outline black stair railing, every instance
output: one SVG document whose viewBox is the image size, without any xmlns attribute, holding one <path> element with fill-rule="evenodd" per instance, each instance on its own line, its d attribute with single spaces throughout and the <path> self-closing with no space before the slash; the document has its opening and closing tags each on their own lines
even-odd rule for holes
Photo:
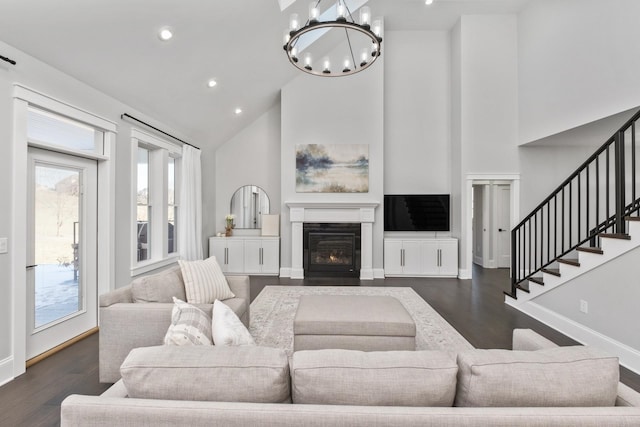
<svg viewBox="0 0 640 427">
<path fill-rule="evenodd" d="M 509 295 L 515 298 L 517 289 L 522 283 L 549 266 L 558 259 L 563 257 L 588 241 L 595 246 L 601 233 L 626 234 L 625 216 L 637 214 L 640 209 L 640 200 L 637 193 L 637 175 L 636 171 L 637 157 L 636 140 L 636 125 L 640 117 L 640 109 L 574 172 L 511 231 L 511 291 Z"/>
</svg>

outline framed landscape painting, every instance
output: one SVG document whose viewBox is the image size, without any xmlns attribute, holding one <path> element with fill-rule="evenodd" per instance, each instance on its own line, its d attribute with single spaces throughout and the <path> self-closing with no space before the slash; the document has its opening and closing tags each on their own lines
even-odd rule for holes
<svg viewBox="0 0 640 427">
<path fill-rule="evenodd" d="M 369 146 L 365 144 L 337 144 L 333 145 L 317 144 L 298 144 L 296 148 L 296 192 L 301 193 L 367 193 L 369 189 Z"/>
</svg>

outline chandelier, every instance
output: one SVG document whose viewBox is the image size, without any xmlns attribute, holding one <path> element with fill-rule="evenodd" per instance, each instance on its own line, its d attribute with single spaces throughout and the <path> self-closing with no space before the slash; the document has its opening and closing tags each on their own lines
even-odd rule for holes
<svg viewBox="0 0 640 427">
<path fill-rule="evenodd" d="M 356 22 L 345 0 L 339 0 L 334 5 L 321 14 L 320 7 L 321 0 L 317 0 L 309 5 L 309 17 L 304 26 L 300 27 L 300 21 L 297 13 L 291 14 L 289 28 L 285 33 L 283 47 L 290 62 L 301 71 L 314 75 L 332 77 L 344 76 L 357 73 L 371 66 L 381 54 L 382 32 L 382 20 L 376 20 L 372 22 L 370 9 L 364 6 L 359 9 L 359 21 Z M 316 49 L 331 51 L 324 55 L 311 51 L 312 43 Z M 321 37 L 329 43 L 331 47 L 326 44 L 318 43 Z M 322 45 L 317 48 L 316 44 Z"/>
</svg>

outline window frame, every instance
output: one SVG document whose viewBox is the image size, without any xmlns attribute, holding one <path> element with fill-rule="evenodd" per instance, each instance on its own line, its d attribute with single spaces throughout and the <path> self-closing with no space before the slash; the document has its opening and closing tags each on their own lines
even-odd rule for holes
<svg viewBox="0 0 640 427">
<path fill-rule="evenodd" d="M 131 187 L 132 198 L 131 221 L 131 276 L 133 277 L 176 262 L 179 258 L 178 250 L 168 253 L 168 207 L 168 161 L 170 157 L 175 159 L 175 174 L 174 181 L 176 202 L 175 206 L 178 206 L 180 181 L 180 161 L 183 147 L 134 128 L 131 132 L 131 168 L 132 172 Z M 147 251 L 148 256 L 146 260 L 138 261 L 138 226 L 137 215 L 138 153 L 139 148 L 149 149 L 148 178 L 148 187 L 149 225 L 147 229 L 148 243 Z M 178 233 L 178 219 L 176 218 L 174 236 Z"/>
</svg>

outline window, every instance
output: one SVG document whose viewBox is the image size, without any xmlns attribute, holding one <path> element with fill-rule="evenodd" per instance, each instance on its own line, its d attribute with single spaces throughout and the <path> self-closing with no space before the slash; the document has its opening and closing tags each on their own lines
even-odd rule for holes
<svg viewBox="0 0 640 427">
<path fill-rule="evenodd" d="M 149 203 L 149 150 L 145 148 L 139 147 L 137 159 L 137 190 L 136 197 L 137 205 L 136 209 L 137 249 L 137 262 L 148 260 L 149 256 L 150 233 L 148 232 L 151 227 L 151 207 Z"/>
<path fill-rule="evenodd" d="M 143 273 L 175 261 L 177 255 L 178 215 L 179 167 L 180 163 L 181 147 L 137 130 L 132 130 L 132 151 L 134 177 L 134 223 L 133 228 L 134 236 L 134 254 L 132 258 L 132 275 Z"/>
<path fill-rule="evenodd" d="M 178 208 L 177 204 L 175 187 L 176 177 L 176 159 L 172 157 L 168 157 L 167 180 L 167 202 L 168 210 L 167 214 L 168 228 L 168 252 L 169 254 L 177 252 L 177 213 Z"/>
</svg>

